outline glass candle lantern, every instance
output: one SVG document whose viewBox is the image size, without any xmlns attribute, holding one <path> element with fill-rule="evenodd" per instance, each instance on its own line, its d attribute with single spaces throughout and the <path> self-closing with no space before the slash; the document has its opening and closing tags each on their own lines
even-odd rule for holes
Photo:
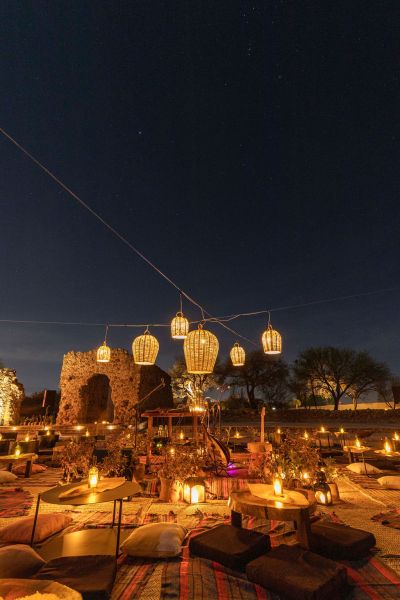
<svg viewBox="0 0 400 600">
<path fill-rule="evenodd" d="M 29 434 L 27 434 L 24 439 L 25 442 L 29 442 L 30 441 L 30 437 Z"/>
<path fill-rule="evenodd" d="M 274 478 L 273 483 L 274 495 L 277 496 L 282 496 L 283 494 L 283 482 L 281 477 L 279 476 L 281 475 L 275 475 Z"/>
<path fill-rule="evenodd" d="M 94 465 L 89 469 L 88 478 L 88 487 L 92 489 L 93 489 L 97 488 L 99 477 L 99 473 L 98 468 Z"/>
<path fill-rule="evenodd" d="M 316 477 L 316 482 L 314 486 L 315 498 L 318 504 L 325 505 L 332 505 L 332 494 L 329 485 L 326 480 L 326 474 L 322 471 L 318 471 Z"/>
<path fill-rule="evenodd" d="M 359 449 L 360 447 L 361 449 L 361 443 L 358 437 L 356 437 L 355 442 L 355 447 Z"/>
<path fill-rule="evenodd" d="M 184 501 L 190 504 L 202 503 L 206 502 L 206 492 L 205 483 L 204 479 L 196 477 L 191 477 L 185 480 L 183 488 L 183 497 Z"/>
<path fill-rule="evenodd" d="M 386 439 L 384 445 L 384 450 L 386 454 L 391 454 L 393 450 L 392 447 L 392 446 L 389 441 L 389 440 Z"/>
<path fill-rule="evenodd" d="M 19 457 L 21 454 L 21 449 L 18 443 L 15 447 L 14 451 L 14 455 L 15 457 Z"/>
</svg>

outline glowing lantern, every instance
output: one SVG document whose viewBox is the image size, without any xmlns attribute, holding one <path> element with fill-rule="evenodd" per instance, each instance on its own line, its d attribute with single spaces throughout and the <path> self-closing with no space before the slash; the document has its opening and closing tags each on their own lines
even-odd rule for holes
<svg viewBox="0 0 400 600">
<path fill-rule="evenodd" d="M 340 434 L 344 434 L 345 432 L 344 428 L 342 426 L 340 429 Z"/>
<path fill-rule="evenodd" d="M 240 438 L 240 434 L 238 430 L 236 430 L 235 434 L 235 438 Z"/>
<path fill-rule="evenodd" d="M 279 427 L 276 431 L 277 434 L 281 434 L 281 430 Z"/>
<path fill-rule="evenodd" d="M 184 439 L 184 434 L 183 430 L 181 430 L 179 435 L 179 439 L 182 440 Z"/>
<path fill-rule="evenodd" d="M 135 338 L 132 344 L 132 349 L 134 358 L 134 362 L 139 365 L 154 365 L 156 360 L 159 349 L 159 344 L 157 339 L 152 335 L 150 333 L 148 329 L 146 329 L 143 335 L 139 336 Z"/>
<path fill-rule="evenodd" d="M 283 494 L 283 483 L 282 479 L 279 475 L 275 475 L 274 478 L 273 483 L 274 495 L 277 496 L 282 496 Z"/>
<path fill-rule="evenodd" d="M 106 363 L 110 362 L 111 351 L 110 347 L 106 344 L 105 340 L 102 345 L 98 348 L 97 353 L 97 357 L 96 359 L 98 363 Z"/>
<path fill-rule="evenodd" d="M 397 432 L 395 432 L 393 440 L 394 439 L 395 441 L 399 441 L 400 439 L 400 438 Z"/>
<path fill-rule="evenodd" d="M 303 436 L 305 440 L 308 440 L 309 439 L 309 435 L 307 431 L 305 431 L 304 434 L 304 436 Z"/>
<path fill-rule="evenodd" d="M 184 316 L 182 312 L 178 312 L 172 320 L 171 325 L 171 335 L 173 339 L 186 339 L 189 329 L 189 323 L 188 319 Z"/>
<path fill-rule="evenodd" d="M 245 363 L 245 353 L 244 348 L 240 346 L 238 342 L 236 342 L 232 348 L 230 352 L 230 356 L 232 363 L 233 367 L 240 367 L 244 365 Z"/>
<path fill-rule="evenodd" d="M 282 350 L 282 340 L 281 336 L 278 331 L 274 330 L 269 322 L 267 328 L 264 332 L 262 336 L 262 341 L 263 349 L 265 354 L 272 355 L 281 354 Z"/>
<path fill-rule="evenodd" d="M 323 426 L 321 426 L 320 431 L 320 433 L 325 433 L 326 431 L 325 427 Z"/>
<path fill-rule="evenodd" d="M 89 437 L 90 435 L 88 428 L 85 433 L 85 437 Z"/>
<path fill-rule="evenodd" d="M 205 483 L 203 479 L 196 477 L 191 477 L 185 480 L 183 488 L 183 497 L 184 501 L 190 504 L 194 504 L 206 501 L 206 492 Z"/>
<path fill-rule="evenodd" d="M 389 441 L 387 439 L 384 444 L 384 450 L 386 454 L 390 454 L 392 451 L 392 447 Z"/>
<path fill-rule="evenodd" d="M 189 332 L 184 342 L 184 352 L 187 369 L 190 374 L 209 374 L 213 372 L 214 366 L 218 355 L 219 345 L 217 337 L 209 331 L 203 329 L 202 324 L 199 324 L 198 329 L 193 331 Z"/>
<path fill-rule="evenodd" d="M 14 451 L 14 455 L 17 459 L 21 454 L 21 449 L 18 443 L 15 447 Z"/>
<path fill-rule="evenodd" d="M 46 431 L 46 436 L 50 436 L 50 431 L 48 428 Z"/>
<path fill-rule="evenodd" d="M 89 469 L 88 476 L 88 487 L 92 489 L 96 488 L 98 484 L 99 477 L 99 473 L 98 468 L 94 465 Z"/>
<path fill-rule="evenodd" d="M 356 449 L 357 447 L 358 449 L 361 448 L 361 443 L 358 437 L 356 437 L 355 442 Z"/>
<path fill-rule="evenodd" d="M 317 474 L 317 480 L 314 489 L 315 496 L 317 503 L 324 505 L 332 505 L 332 494 L 329 486 L 326 480 L 326 476 L 324 472 L 320 471 Z"/>
<path fill-rule="evenodd" d="M 27 434 L 24 439 L 25 442 L 29 442 L 30 441 L 30 437 L 29 434 Z"/>
</svg>

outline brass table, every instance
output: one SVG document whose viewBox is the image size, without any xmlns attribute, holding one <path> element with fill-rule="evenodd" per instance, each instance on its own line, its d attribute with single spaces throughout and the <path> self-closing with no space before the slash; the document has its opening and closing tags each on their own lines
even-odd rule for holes
<svg viewBox="0 0 400 600">
<path fill-rule="evenodd" d="M 101 492 L 92 491 L 87 494 L 70 498 L 59 498 L 60 493 L 82 485 L 85 481 L 62 486 L 56 486 L 38 495 L 30 545 L 33 546 L 40 501 L 61 506 L 85 506 L 108 502 L 114 502 L 111 530 L 86 530 L 70 533 L 55 538 L 43 546 L 40 553 L 47 558 L 66 555 L 80 555 L 79 546 L 85 549 L 84 554 L 98 554 L 100 549 L 107 554 L 101 546 L 103 537 L 107 551 L 115 538 L 113 529 L 115 524 L 117 501 L 119 504 L 115 553 L 118 558 L 120 540 L 123 499 L 132 496 L 141 491 L 140 485 L 134 482 L 126 482 L 115 488 Z"/>
<path fill-rule="evenodd" d="M 311 540 L 310 515 L 314 507 L 300 492 L 284 490 L 284 496 L 266 500 L 254 495 L 249 491 L 232 491 L 228 500 L 228 505 L 231 510 L 231 524 L 238 527 L 242 527 L 242 515 L 254 516 L 258 518 L 263 518 L 284 521 L 293 521 L 296 525 L 296 532 L 297 540 L 302 547 L 306 549 L 310 549 Z M 264 486 L 272 491 L 274 486 Z"/>
<path fill-rule="evenodd" d="M 15 454 L 9 455 L 0 456 L 0 461 L 7 462 L 7 467 L 8 471 L 11 471 L 14 464 L 21 462 L 26 462 L 26 466 L 24 478 L 29 478 L 31 474 L 32 466 L 32 462 L 37 459 L 37 455 L 34 453 L 25 453 L 15 457 Z"/>
</svg>

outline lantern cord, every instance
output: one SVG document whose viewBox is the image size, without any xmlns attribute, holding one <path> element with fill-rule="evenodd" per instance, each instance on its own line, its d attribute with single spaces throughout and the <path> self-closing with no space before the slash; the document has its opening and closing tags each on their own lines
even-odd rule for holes
<svg viewBox="0 0 400 600">
<path fill-rule="evenodd" d="M 0 131 L 3 135 L 40 168 L 52 179 L 60 186 L 94 217 L 99 221 L 121 241 L 126 245 L 171 285 L 175 288 L 190 302 L 201 310 L 202 314 L 206 313 L 210 318 L 211 316 L 201 305 L 182 289 L 168 276 L 163 272 L 139 250 L 132 244 L 100 215 L 84 201 L 44 165 L 2 128 L 0 126 Z M 217 318 L 213 321 L 218 323 L 227 330 L 234 331 L 224 324 L 219 322 Z M 232 332 L 248 342 L 254 343 L 237 332 Z"/>
<path fill-rule="evenodd" d="M 108 323 L 106 326 L 105 335 L 104 341 L 106 345 L 107 340 L 107 336 L 109 327 Z"/>
</svg>

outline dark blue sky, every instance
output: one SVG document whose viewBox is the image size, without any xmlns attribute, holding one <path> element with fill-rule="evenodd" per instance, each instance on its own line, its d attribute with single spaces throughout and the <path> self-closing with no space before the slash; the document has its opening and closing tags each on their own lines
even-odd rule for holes
<svg viewBox="0 0 400 600">
<path fill-rule="evenodd" d="M 185 2 L 13 1 L 2 1 L 0 15 L 5 32 L 1 50 L 1 125 L 161 268 L 215 314 L 261 309 L 395 286 L 399 283 L 399 104 L 400 6 L 398 2 Z M 167 321 L 178 308 L 178 293 L 153 272 L 5 139 L 1 139 L 0 203 L 1 207 L 0 319 L 141 322 Z M 300 349 L 316 344 L 344 345 L 367 350 L 399 371 L 400 292 L 276 313 L 272 323 L 282 332 L 286 359 L 292 360 Z M 28 390 L 57 387 L 62 356 L 65 351 L 90 349 L 102 341 L 103 328 L 0 325 L 0 358 L 14 369 Z M 167 368 L 181 351 L 165 332 L 157 331 L 161 346 L 158 364 Z M 265 325 L 265 318 L 239 320 L 234 327 L 257 341 Z M 111 331 L 110 344 L 130 348 L 134 333 L 130 330 Z M 224 354 L 236 338 L 214 325 Z M 199 313 L 185 305 L 188 314 L 197 318 Z"/>
</svg>

